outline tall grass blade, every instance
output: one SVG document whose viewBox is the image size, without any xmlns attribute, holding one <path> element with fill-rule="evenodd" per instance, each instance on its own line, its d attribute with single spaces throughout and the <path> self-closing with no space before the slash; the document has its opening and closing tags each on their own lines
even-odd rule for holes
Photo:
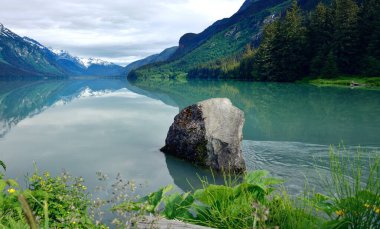
<svg viewBox="0 0 380 229">
<path fill-rule="evenodd" d="M 23 210 L 24 214 L 31 229 L 38 229 L 38 227 L 34 216 L 31 210 L 27 201 L 23 195 L 22 194 L 18 196 L 18 199 L 20 203 Z"/>
<path fill-rule="evenodd" d="M 6 167 L 7 168 L 5 163 L 1 160 L 0 161 L 0 165 L 4 170 L 5 171 L 6 171 Z"/>
<path fill-rule="evenodd" d="M 44 202 L 44 208 L 43 206 L 44 212 L 44 221 L 45 219 L 44 223 L 45 229 L 48 229 L 49 227 L 49 222 L 48 207 L 48 203 L 46 199 Z"/>
</svg>

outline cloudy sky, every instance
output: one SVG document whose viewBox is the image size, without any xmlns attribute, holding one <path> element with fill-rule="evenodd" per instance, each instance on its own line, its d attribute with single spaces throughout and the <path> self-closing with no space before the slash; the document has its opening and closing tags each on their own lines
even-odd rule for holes
<svg viewBox="0 0 380 229">
<path fill-rule="evenodd" d="M 181 35 L 188 32 L 200 32 L 215 21 L 222 18 L 231 16 L 243 4 L 244 0 L 111 0 L 0 0 L 0 23 L 22 36 L 28 36 L 40 42 L 46 46 L 66 50 L 75 55 L 83 57 L 94 57 L 125 65 L 129 62 L 157 53 L 168 47 L 177 45 Z"/>
</svg>

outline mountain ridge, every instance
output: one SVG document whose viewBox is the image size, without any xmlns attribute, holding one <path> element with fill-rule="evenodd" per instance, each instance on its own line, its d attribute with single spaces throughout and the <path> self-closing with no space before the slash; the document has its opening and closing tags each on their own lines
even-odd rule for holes
<svg viewBox="0 0 380 229">
<path fill-rule="evenodd" d="M 186 75 L 188 71 L 199 65 L 236 55 L 243 52 L 246 45 L 253 43 L 259 43 L 262 28 L 266 20 L 276 14 L 281 12 L 291 5 L 291 0 L 265 0 L 249 1 L 247 0 L 239 10 L 229 18 L 225 18 L 217 21 L 200 33 L 199 34 L 189 33 L 182 36 L 179 40 L 179 48 L 167 62 L 144 66 L 132 72 L 127 77 L 131 79 L 155 77 L 174 77 L 180 75 Z"/>
<path fill-rule="evenodd" d="M 236 14 L 229 18 L 220 20 L 216 22 L 199 34 L 188 33 L 180 38 L 178 49 L 168 61 L 144 66 L 131 72 L 127 77 L 131 81 L 138 81 L 135 85 L 142 85 L 152 83 L 157 83 L 162 80 L 177 79 L 181 81 L 197 78 L 206 79 L 232 79 L 262 81 L 289 82 L 318 78 L 326 79 L 346 77 L 358 78 L 373 77 L 378 77 L 380 72 L 379 35 L 379 29 L 378 16 L 380 12 L 380 3 L 376 0 L 284 0 L 247 0 Z M 371 85 L 376 85 L 375 81 L 371 80 Z"/>
<path fill-rule="evenodd" d="M 177 50 L 178 48 L 178 46 L 173 46 L 162 51 L 162 52 L 158 54 L 154 54 L 143 59 L 139 60 L 138 60 L 127 65 L 124 69 L 124 74 L 127 75 L 132 71 L 140 67 L 155 63 L 162 62 L 169 60 Z"/>
<path fill-rule="evenodd" d="M 79 76 L 117 76 L 121 74 L 123 70 L 123 67 L 109 62 L 94 58 L 80 58 L 72 55 L 67 51 L 48 48 L 32 38 L 26 37 L 22 37 L 13 32 L 0 23 L 0 77 L 56 77 Z"/>
<path fill-rule="evenodd" d="M 33 41 L 31 39 L 22 37 L 13 32 L 0 23 L 0 62 L 2 63 L 0 71 L 0 75 L 8 74 L 13 75 L 17 74 L 35 76 L 43 76 L 41 75 L 55 76 L 55 77 L 64 75 L 63 70 L 51 59 L 46 57 L 45 49 L 43 49 Z"/>
<path fill-rule="evenodd" d="M 178 58 L 182 56 L 188 52 L 198 47 L 211 37 L 220 32 L 221 32 L 232 25 L 238 23 L 236 22 L 243 20 L 247 16 L 246 12 L 249 11 L 249 14 L 257 12 L 269 7 L 285 2 L 290 2 L 287 0 L 247 0 L 239 10 L 229 18 L 224 18 L 215 22 L 210 26 L 200 33 L 197 34 L 193 33 L 188 33 L 182 36 L 179 41 L 179 50 L 174 54 L 173 58 Z"/>
<path fill-rule="evenodd" d="M 169 60 L 163 63 L 150 64 L 141 67 L 130 73 L 127 77 L 132 80 L 140 78 L 147 79 L 150 77 L 166 77 L 170 78 L 187 75 L 190 71 L 200 66 L 210 64 L 217 62 L 224 62 L 225 59 L 239 59 L 243 54 L 247 46 L 255 47 L 259 47 L 262 37 L 262 33 L 265 25 L 270 23 L 276 19 L 285 15 L 286 10 L 290 8 L 292 4 L 292 0 L 246 0 L 237 12 L 230 17 L 219 20 L 215 22 L 199 34 L 191 33 L 185 33 L 179 40 L 179 47 Z M 305 10 L 314 9 L 319 2 L 330 2 L 330 0 L 299 0 L 298 2 L 300 7 Z"/>
</svg>

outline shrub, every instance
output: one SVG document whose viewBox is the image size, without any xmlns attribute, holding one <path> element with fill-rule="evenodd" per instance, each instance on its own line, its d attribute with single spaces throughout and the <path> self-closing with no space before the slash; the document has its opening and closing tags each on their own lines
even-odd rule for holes
<svg viewBox="0 0 380 229">
<path fill-rule="evenodd" d="M 22 189 L 14 179 L 5 179 L 2 173 L 0 177 L 0 227 L 21 228 L 28 228 L 28 224 L 31 228 L 35 228 L 39 225 L 44 228 L 96 228 L 88 214 L 88 208 L 90 204 L 89 196 L 83 183 L 83 178 L 75 178 L 66 173 L 64 173 L 59 176 L 53 177 L 47 172 L 42 175 L 36 169 L 33 175 L 29 178 L 29 182 L 26 189 Z"/>
</svg>

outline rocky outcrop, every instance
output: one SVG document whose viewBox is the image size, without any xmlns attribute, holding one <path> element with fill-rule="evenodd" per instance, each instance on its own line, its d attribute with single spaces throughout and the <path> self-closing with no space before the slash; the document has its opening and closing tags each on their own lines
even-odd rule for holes
<svg viewBox="0 0 380 229">
<path fill-rule="evenodd" d="M 181 111 L 175 118 L 174 122 L 170 128 L 166 140 L 166 144 L 161 150 L 162 152 L 173 155 L 191 162 L 197 165 L 208 167 L 218 171 L 227 170 L 237 172 L 242 172 L 246 169 L 244 160 L 241 149 L 241 144 L 243 136 L 242 131 L 244 123 L 244 113 L 239 109 L 233 106 L 230 100 L 218 98 L 204 101 L 190 106 Z"/>
</svg>

